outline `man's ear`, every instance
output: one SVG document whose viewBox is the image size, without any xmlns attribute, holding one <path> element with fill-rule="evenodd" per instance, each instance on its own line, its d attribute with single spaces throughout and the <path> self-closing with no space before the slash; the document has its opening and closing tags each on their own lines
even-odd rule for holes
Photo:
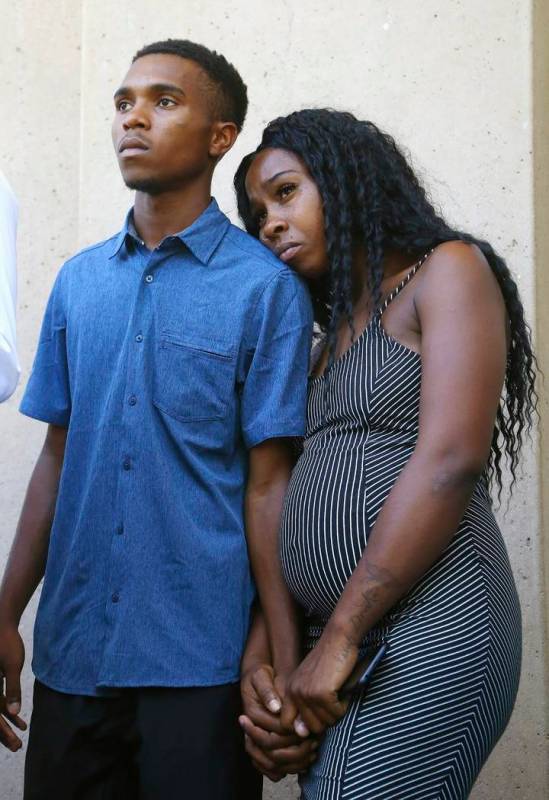
<svg viewBox="0 0 549 800">
<path fill-rule="evenodd" d="M 235 123 L 231 122 L 221 122 L 219 121 L 214 123 L 210 142 L 209 155 L 217 161 L 226 154 L 231 148 L 235 142 L 239 132 Z"/>
</svg>

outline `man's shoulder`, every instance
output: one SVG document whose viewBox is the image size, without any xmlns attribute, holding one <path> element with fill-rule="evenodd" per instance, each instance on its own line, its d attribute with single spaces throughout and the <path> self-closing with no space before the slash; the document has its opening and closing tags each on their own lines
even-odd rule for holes
<svg viewBox="0 0 549 800">
<path fill-rule="evenodd" d="M 90 259 L 103 257 L 108 258 L 113 254 L 116 243 L 121 233 L 117 233 L 106 239 L 87 246 L 83 248 L 66 260 L 64 266 L 77 265 L 80 263 L 88 263 Z"/>
<path fill-rule="evenodd" d="M 244 267 L 248 267 L 257 270 L 258 265 L 261 265 L 265 275 L 273 277 L 278 274 L 291 275 L 295 274 L 266 247 L 257 239 L 231 223 L 225 238 L 226 245 L 234 249 L 238 252 L 239 260 Z"/>
<path fill-rule="evenodd" d="M 97 278 L 98 274 L 98 268 L 107 264 L 116 247 L 116 243 L 120 234 L 116 234 L 106 239 L 83 248 L 63 262 L 56 276 L 53 289 L 54 293 L 63 295 L 67 292 L 72 293 L 74 289 L 85 293 Z"/>
</svg>

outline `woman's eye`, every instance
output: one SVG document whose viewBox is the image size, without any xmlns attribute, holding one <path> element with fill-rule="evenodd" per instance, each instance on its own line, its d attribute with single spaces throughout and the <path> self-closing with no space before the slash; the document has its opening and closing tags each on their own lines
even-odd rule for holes
<svg viewBox="0 0 549 800">
<path fill-rule="evenodd" d="M 291 194 L 296 187 L 294 183 L 283 184 L 283 185 L 279 187 L 278 192 L 279 197 L 284 198 Z"/>
</svg>

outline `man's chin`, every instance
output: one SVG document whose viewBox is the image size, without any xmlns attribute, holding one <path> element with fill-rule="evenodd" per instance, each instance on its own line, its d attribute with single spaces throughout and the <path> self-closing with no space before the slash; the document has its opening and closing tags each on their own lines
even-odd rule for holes
<svg viewBox="0 0 549 800">
<path fill-rule="evenodd" d="M 150 177 L 141 177 L 123 176 L 124 184 L 131 190 L 132 190 L 152 195 L 157 195 L 166 190 L 165 184 L 160 182 L 154 178 Z"/>
</svg>

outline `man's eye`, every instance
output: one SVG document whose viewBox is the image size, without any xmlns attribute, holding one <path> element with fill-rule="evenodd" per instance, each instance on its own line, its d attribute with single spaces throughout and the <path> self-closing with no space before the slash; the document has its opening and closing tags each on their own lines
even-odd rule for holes
<svg viewBox="0 0 549 800">
<path fill-rule="evenodd" d="M 292 183 L 287 183 L 279 187 L 278 192 L 279 197 L 284 198 L 292 193 L 296 187 L 296 185 Z"/>
<path fill-rule="evenodd" d="M 167 108 L 173 105 L 175 105 L 175 103 L 172 99 L 167 97 L 164 97 L 159 100 L 159 105 L 164 108 Z"/>
<path fill-rule="evenodd" d="M 130 102 L 123 100 L 122 100 L 118 102 L 116 106 L 117 110 L 123 112 L 127 111 L 130 106 Z"/>
</svg>

